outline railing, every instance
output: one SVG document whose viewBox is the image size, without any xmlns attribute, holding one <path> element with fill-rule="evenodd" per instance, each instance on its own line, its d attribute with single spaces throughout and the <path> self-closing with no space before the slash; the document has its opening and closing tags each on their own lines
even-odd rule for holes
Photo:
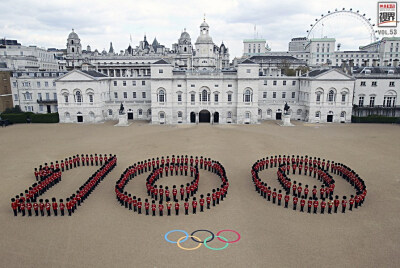
<svg viewBox="0 0 400 268">
<path fill-rule="evenodd" d="M 400 109 L 400 105 L 387 106 L 383 105 L 376 105 L 372 106 L 366 105 L 353 105 L 353 108 L 356 109 Z"/>
<path fill-rule="evenodd" d="M 37 99 L 37 103 L 44 104 L 56 103 L 58 102 L 57 99 Z"/>
</svg>

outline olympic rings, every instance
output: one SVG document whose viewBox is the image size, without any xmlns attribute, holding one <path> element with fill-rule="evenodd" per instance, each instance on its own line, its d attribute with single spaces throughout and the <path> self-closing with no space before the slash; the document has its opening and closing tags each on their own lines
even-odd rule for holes
<svg viewBox="0 0 400 268">
<path fill-rule="evenodd" d="M 178 247 L 184 250 L 191 251 L 191 250 L 195 250 L 201 247 L 202 243 L 199 243 L 198 246 L 197 246 L 193 248 L 185 248 L 180 245 L 180 243 L 181 241 L 184 237 L 186 241 L 188 238 L 189 237 L 193 238 L 191 239 L 195 238 L 199 240 L 201 239 L 199 238 L 191 235 L 191 236 L 182 237 L 177 240 L 177 243 Z"/>
<path fill-rule="evenodd" d="M 211 236 L 207 238 L 204 241 L 204 246 L 208 248 L 209 249 L 217 251 L 218 250 L 222 250 L 228 247 L 229 243 L 228 244 L 228 239 L 227 239 L 224 237 L 220 236 L 216 236 L 220 241 L 221 239 L 221 238 L 225 240 L 224 242 L 226 242 L 226 245 L 220 248 L 215 248 L 208 246 L 206 241 L 210 238 L 211 238 Z"/>
<path fill-rule="evenodd" d="M 212 231 L 211 231 L 204 229 L 201 229 L 193 231 L 190 236 L 185 230 L 172 230 L 168 232 L 164 235 L 164 238 L 167 242 L 175 244 L 181 249 L 189 251 L 194 250 L 196 250 L 200 248 L 202 244 L 208 249 L 217 251 L 225 249 L 231 244 L 238 242 L 241 238 L 241 236 L 238 232 L 234 230 L 226 229 L 219 231 L 216 236 Z M 180 238 L 175 242 L 168 239 L 168 235 L 172 233 L 175 232 L 181 232 L 185 234 L 186 235 Z M 224 232 L 231 232 L 235 233 L 238 237 L 236 240 L 230 241 L 226 238 L 219 235 Z M 195 247 L 191 248 L 186 248 L 181 245 L 181 243 L 185 242 L 190 237 L 193 241 L 198 243 L 199 244 Z M 212 247 L 207 244 L 214 240 L 215 236 L 220 242 L 225 242 L 224 246 L 220 248 L 216 248 Z M 211 234 L 211 235 L 202 241 L 199 237 L 195 236 L 194 234 L 202 231 L 207 232 Z"/>
<path fill-rule="evenodd" d="M 241 238 L 241 235 L 236 231 L 228 229 L 224 230 L 222 230 L 218 232 L 216 237 L 218 237 L 216 238 L 222 242 L 230 243 L 234 243 L 238 242 Z M 223 232 L 231 232 L 235 233 L 238 237 L 236 240 L 232 241 L 222 241 L 219 237 L 219 235 Z M 209 240 L 208 242 L 210 242 Z"/>
<path fill-rule="evenodd" d="M 184 242 L 189 238 L 189 234 L 186 231 L 182 230 L 172 230 L 168 232 L 167 232 L 164 237 L 167 242 L 172 243 L 176 243 L 174 244 L 179 243 L 176 241 L 172 241 L 167 238 L 170 233 L 177 232 L 181 232 L 185 234 L 186 236 L 185 240 L 179 242 L 183 242 Z"/>
<path fill-rule="evenodd" d="M 195 230 L 195 231 L 191 233 L 191 237 L 192 236 L 196 233 L 202 231 L 204 231 L 210 233 L 212 238 L 207 242 L 211 242 L 214 238 L 215 236 L 213 235 L 215 234 L 208 230 Z M 202 242 L 197 240 L 192 237 L 192 240 L 198 243 L 204 243 L 204 241 Z"/>
</svg>

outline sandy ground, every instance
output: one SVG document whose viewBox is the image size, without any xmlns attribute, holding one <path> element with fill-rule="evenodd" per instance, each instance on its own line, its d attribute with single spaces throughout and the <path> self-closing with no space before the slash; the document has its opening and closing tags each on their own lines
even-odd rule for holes
<svg viewBox="0 0 400 268">
<path fill-rule="evenodd" d="M 296 127 L 280 127 L 274 122 L 266 122 L 259 125 L 224 126 L 220 125 L 164 126 L 135 123 L 128 127 L 114 127 L 112 122 L 95 125 L 70 125 L 66 124 L 50 125 L 17 125 L 0 129 L 1 169 L 0 208 L 0 267 L 231 267 L 314 267 L 319 266 L 334 267 L 400 267 L 400 218 L 399 214 L 400 160 L 400 129 L 398 125 L 352 124 L 311 125 L 296 122 Z M 205 155 L 218 160 L 225 166 L 230 183 L 228 198 L 214 209 L 196 215 L 164 217 L 154 217 L 134 214 L 119 205 L 115 199 L 114 184 L 126 167 L 136 162 L 150 157 L 174 154 Z M 310 155 L 342 162 L 355 169 L 366 182 L 368 190 L 367 200 L 362 208 L 351 213 L 328 215 L 311 215 L 278 207 L 267 202 L 255 193 L 250 174 L 250 167 L 256 160 L 265 156 L 288 153 L 298 155 Z M 10 198 L 26 189 L 34 180 L 32 169 L 43 163 L 61 159 L 77 153 L 112 153 L 118 156 L 118 165 L 85 202 L 72 217 L 13 217 L 10 205 Z M 199 229 L 208 229 L 215 233 L 223 229 L 234 229 L 241 234 L 242 240 L 221 251 L 211 251 L 203 246 L 195 251 L 184 251 L 164 240 L 164 233 L 174 229 L 183 229 L 189 232 Z M 47 193 L 46 197 L 65 198 L 82 184 L 95 168 L 81 168 L 64 173 L 62 182 Z M 217 185 L 216 176 L 202 170 L 200 181 L 200 192 L 207 192 Z M 127 190 L 144 198 L 144 175 L 129 183 Z M 162 185 L 170 185 L 187 181 L 184 177 L 162 178 Z M 342 181 L 335 192 L 340 195 L 351 194 L 353 190 Z M 275 177 L 268 171 L 262 171 L 263 179 L 274 184 Z M 312 184 L 313 179 L 297 176 L 296 180 Z M 220 247 L 225 244 L 215 240 L 209 246 Z M 191 247 L 196 246 L 195 242 L 185 242 L 182 246 Z M 227 239 L 235 239 L 235 234 L 225 233 Z M 181 234 L 172 234 L 169 239 L 178 239 Z M 200 232 L 199 237 L 204 239 L 206 234 Z"/>
</svg>

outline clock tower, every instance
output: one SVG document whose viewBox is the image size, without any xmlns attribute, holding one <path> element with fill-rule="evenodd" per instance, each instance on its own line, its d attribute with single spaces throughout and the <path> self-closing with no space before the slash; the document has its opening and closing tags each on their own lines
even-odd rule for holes
<svg viewBox="0 0 400 268">
<path fill-rule="evenodd" d="M 195 54 L 193 62 L 194 66 L 195 67 L 201 70 L 208 70 L 216 68 L 217 64 L 216 63 L 216 59 L 215 46 L 212 39 L 209 35 L 209 26 L 204 19 L 203 23 L 200 26 L 200 35 L 197 39 L 195 46 Z"/>
</svg>

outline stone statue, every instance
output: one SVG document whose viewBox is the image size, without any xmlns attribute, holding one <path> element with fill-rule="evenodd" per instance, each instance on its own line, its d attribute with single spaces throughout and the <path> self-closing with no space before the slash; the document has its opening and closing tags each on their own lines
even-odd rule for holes
<svg viewBox="0 0 400 268">
<path fill-rule="evenodd" d="M 289 114 L 289 111 L 290 107 L 287 103 L 286 101 L 285 104 L 284 108 L 285 114 Z"/>
<path fill-rule="evenodd" d="M 121 102 L 120 110 L 119 108 L 119 113 L 120 115 L 124 114 L 124 107 L 122 103 Z"/>
</svg>

